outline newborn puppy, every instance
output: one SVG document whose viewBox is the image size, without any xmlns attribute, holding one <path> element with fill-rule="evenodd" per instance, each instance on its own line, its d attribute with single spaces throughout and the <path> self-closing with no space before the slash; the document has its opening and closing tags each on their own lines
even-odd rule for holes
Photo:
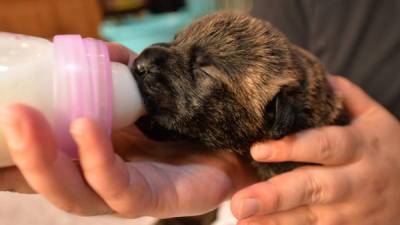
<svg viewBox="0 0 400 225">
<path fill-rule="evenodd" d="M 199 19 L 180 32 L 171 43 L 154 44 L 143 51 L 136 59 L 133 70 L 148 114 L 137 122 L 140 129 L 148 136 L 157 140 L 188 140 L 205 146 L 210 149 L 217 149 L 233 151 L 251 161 L 249 150 L 254 143 L 271 139 L 278 139 L 289 134 L 303 129 L 325 125 L 347 123 L 347 119 L 340 100 L 333 92 L 327 82 L 325 69 L 314 56 L 289 42 L 284 35 L 267 22 L 244 15 L 224 12 L 219 12 Z M 266 179 L 274 175 L 293 168 L 298 165 L 293 163 L 280 163 L 270 164 L 251 162 L 256 168 L 260 179 Z"/>
</svg>

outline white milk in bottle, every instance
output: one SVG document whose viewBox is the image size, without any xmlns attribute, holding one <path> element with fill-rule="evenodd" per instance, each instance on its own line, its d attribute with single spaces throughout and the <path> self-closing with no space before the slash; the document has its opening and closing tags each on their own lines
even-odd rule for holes
<svg viewBox="0 0 400 225">
<path fill-rule="evenodd" d="M 68 131 L 70 122 L 79 117 L 87 117 L 97 120 L 110 133 L 112 129 L 118 129 L 128 126 L 138 118 L 143 111 L 142 103 L 136 83 L 127 66 L 118 63 L 110 62 L 107 49 L 103 42 L 95 39 L 83 39 L 77 35 L 64 35 L 56 36 L 53 42 L 44 39 L 16 34 L 0 32 L 0 106 L 15 103 L 21 103 L 31 106 L 43 113 L 51 125 L 56 135 L 60 148 L 72 157 L 76 157 L 76 148 Z M 13 164 L 9 156 L 6 144 L 0 130 L 0 167 L 8 166 Z"/>
</svg>

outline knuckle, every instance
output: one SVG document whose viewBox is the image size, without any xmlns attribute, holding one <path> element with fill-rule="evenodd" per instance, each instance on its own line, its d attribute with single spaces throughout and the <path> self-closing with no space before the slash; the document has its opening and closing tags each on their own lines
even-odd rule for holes
<svg viewBox="0 0 400 225">
<path fill-rule="evenodd" d="M 282 198 L 280 194 L 277 191 L 277 194 L 272 198 L 272 202 L 271 207 L 273 211 L 276 211 L 280 209 L 281 207 Z"/>
<path fill-rule="evenodd" d="M 360 147 L 361 143 L 360 138 L 358 132 L 352 129 L 352 127 L 349 127 L 345 129 L 339 128 L 337 128 L 336 139 L 340 141 L 341 145 L 339 150 L 341 150 L 343 154 L 339 154 L 343 157 L 342 161 L 350 162 L 358 159 L 360 155 L 358 154 L 362 151 L 357 151 Z"/>
<path fill-rule="evenodd" d="M 351 184 L 351 181 L 345 176 L 341 176 L 344 178 L 338 179 L 329 179 L 326 184 L 325 187 L 326 187 L 324 191 L 324 200 L 327 201 L 333 201 L 337 202 L 340 201 L 344 201 L 354 194 L 354 188 Z"/>
<path fill-rule="evenodd" d="M 332 145 L 331 144 L 327 134 L 323 129 L 318 129 L 318 133 L 317 154 L 318 154 L 317 157 L 322 161 L 326 161 L 332 159 L 333 157 Z"/>
<path fill-rule="evenodd" d="M 304 196 L 304 202 L 313 204 L 314 203 L 319 203 L 322 201 L 323 197 L 322 198 L 323 193 L 322 186 L 320 182 L 312 175 L 310 173 L 306 173 L 306 188 Z"/>
<path fill-rule="evenodd" d="M 106 197 L 107 201 L 112 202 L 116 201 L 117 202 L 121 200 L 125 195 L 126 197 L 126 190 L 122 189 L 118 190 L 114 190 L 108 189 L 105 192 L 103 189 L 103 194 L 105 199 Z"/>
<path fill-rule="evenodd" d="M 112 187 L 100 189 L 96 189 L 100 191 L 102 195 L 102 196 L 107 203 L 111 205 L 117 205 L 121 203 L 122 202 L 126 201 L 128 194 L 129 196 L 129 191 L 127 186 L 125 185 L 124 185 L 120 187 Z"/>
<path fill-rule="evenodd" d="M 282 144 L 281 149 L 278 149 L 279 152 L 281 152 L 285 153 L 284 158 L 285 159 L 295 159 L 296 157 L 296 155 L 294 149 L 295 138 L 292 136 L 288 136 L 281 139 L 283 140 Z"/>
<path fill-rule="evenodd" d="M 113 156 L 115 157 L 98 157 L 97 159 L 93 160 L 87 160 L 84 162 L 82 162 L 83 169 L 86 176 L 92 176 L 97 177 L 100 173 L 100 171 L 110 171 L 117 163 L 117 157 Z"/>
<path fill-rule="evenodd" d="M 352 138 L 348 138 L 352 135 L 345 129 L 337 128 L 334 131 L 335 139 L 340 141 L 341 145 L 340 147 L 341 149 L 339 150 L 345 150 L 347 154 L 351 152 L 348 150 L 352 150 L 354 144 L 352 140 L 354 139 Z"/>
<path fill-rule="evenodd" d="M 280 210 L 282 206 L 282 196 L 273 180 L 270 181 L 271 189 L 269 194 L 271 197 L 270 206 L 270 210 L 275 211 Z"/>
<path fill-rule="evenodd" d="M 315 225 L 319 224 L 319 219 L 316 213 L 309 207 L 305 207 L 305 216 L 306 224 L 311 225 Z"/>
</svg>

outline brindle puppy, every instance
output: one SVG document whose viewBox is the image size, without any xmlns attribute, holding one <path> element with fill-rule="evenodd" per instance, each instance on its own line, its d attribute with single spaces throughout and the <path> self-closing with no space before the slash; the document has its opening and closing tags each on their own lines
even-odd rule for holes
<svg viewBox="0 0 400 225">
<path fill-rule="evenodd" d="M 270 139 L 278 139 L 288 134 L 307 128 L 333 124 L 346 124 L 347 120 L 340 99 L 336 97 L 327 82 L 325 69 L 314 56 L 289 42 L 284 35 L 267 22 L 244 15 L 223 12 L 219 12 L 199 19 L 180 32 L 171 43 L 154 44 L 143 51 L 135 61 L 133 73 L 138 83 L 148 115 L 140 119 L 137 124 L 146 135 L 159 141 L 179 140 L 184 139 L 203 145 L 210 149 L 223 149 L 236 152 L 251 162 L 249 151 L 251 144 Z M 292 169 L 300 164 L 284 163 L 266 164 L 252 161 L 252 165 L 256 168 L 260 179 L 267 179 L 273 175 Z M 200 220 L 181 219 L 163 222 L 166 224 L 201 224 Z"/>
</svg>

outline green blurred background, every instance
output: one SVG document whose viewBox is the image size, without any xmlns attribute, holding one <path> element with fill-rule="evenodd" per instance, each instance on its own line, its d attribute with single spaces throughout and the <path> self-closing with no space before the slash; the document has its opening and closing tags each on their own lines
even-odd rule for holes
<svg viewBox="0 0 400 225">
<path fill-rule="evenodd" d="M 212 0 L 152 0 L 148 1 L 138 0 L 102 0 L 105 11 L 106 19 L 100 26 L 100 35 L 109 40 L 119 42 L 134 50 L 139 52 L 145 47 L 153 43 L 162 42 L 166 42 L 172 40 L 176 32 L 180 30 L 194 19 L 210 12 L 221 9 L 246 12 L 251 9 L 252 1 L 236 1 L 232 0 L 228 1 Z"/>
</svg>

